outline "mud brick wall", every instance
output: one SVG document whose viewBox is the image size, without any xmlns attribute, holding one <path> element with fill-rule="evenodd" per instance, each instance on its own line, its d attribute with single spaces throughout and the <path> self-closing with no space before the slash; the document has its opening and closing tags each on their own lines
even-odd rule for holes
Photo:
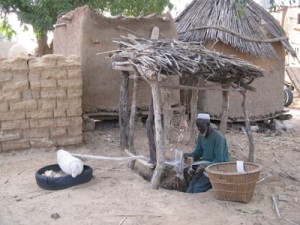
<svg viewBox="0 0 300 225">
<path fill-rule="evenodd" d="M 82 99 L 82 83 L 81 66 L 78 58 L 74 56 L 66 57 L 59 55 L 47 55 L 40 58 L 19 58 L 11 60 L 4 60 L 0 61 L 0 152 L 22 149 L 35 148 L 52 148 L 82 143 Z"/>
</svg>

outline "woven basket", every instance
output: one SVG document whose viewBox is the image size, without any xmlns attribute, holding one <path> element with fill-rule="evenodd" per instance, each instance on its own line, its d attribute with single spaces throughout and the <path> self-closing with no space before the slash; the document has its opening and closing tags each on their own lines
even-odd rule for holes
<svg viewBox="0 0 300 225">
<path fill-rule="evenodd" d="M 253 163 L 244 162 L 244 169 L 245 173 L 237 173 L 237 167 L 236 162 L 228 162 L 224 163 L 219 163 L 211 165 L 206 168 L 212 185 L 214 197 L 217 199 L 231 201 L 248 203 L 250 201 L 253 195 L 257 180 L 259 176 L 260 166 Z"/>
</svg>

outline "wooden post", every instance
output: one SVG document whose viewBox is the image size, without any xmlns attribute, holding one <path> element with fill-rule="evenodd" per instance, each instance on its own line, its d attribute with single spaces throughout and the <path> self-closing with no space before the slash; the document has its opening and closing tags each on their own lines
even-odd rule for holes
<svg viewBox="0 0 300 225">
<path fill-rule="evenodd" d="M 161 95 L 162 97 L 163 115 L 164 134 L 164 136 L 165 143 L 170 143 L 171 141 L 171 135 L 170 130 L 171 126 L 171 122 L 173 114 L 173 110 L 171 109 L 169 101 L 169 97 L 170 93 L 169 93 L 168 89 L 164 88 L 160 88 Z M 161 80 L 159 77 L 159 82 L 161 82 Z"/>
<path fill-rule="evenodd" d="M 164 122 L 163 120 L 164 128 L 164 132 L 165 144 L 170 144 L 172 141 L 172 127 L 173 129 L 172 120 L 174 112 L 174 110 L 170 107 L 164 107 L 163 110 L 163 116 Z"/>
<path fill-rule="evenodd" d="M 220 130 L 224 135 L 227 129 L 228 114 L 229 106 L 229 91 L 227 90 L 223 90 L 222 93 L 223 100 L 222 107 L 222 113 L 220 125 L 219 131 Z M 222 89 L 228 89 L 230 88 L 230 84 L 222 84 Z"/>
<path fill-rule="evenodd" d="M 249 156 L 248 158 L 249 162 L 253 162 L 254 160 L 254 142 L 249 119 L 246 104 L 246 91 L 240 91 L 240 92 L 243 96 L 242 106 L 244 114 L 245 121 L 246 131 L 248 137 L 249 145 Z"/>
<path fill-rule="evenodd" d="M 153 95 L 152 95 L 149 106 L 148 116 L 147 118 L 146 125 L 148 141 L 150 158 L 150 163 L 156 164 L 156 147 L 155 143 L 153 125 L 154 127 L 154 114 L 153 99 Z M 159 37 L 159 29 L 156 25 L 155 27 L 153 27 L 151 34 L 151 39 L 158 39 Z M 148 81 L 147 82 L 151 85 Z"/>
<path fill-rule="evenodd" d="M 162 132 L 161 116 L 160 101 L 157 81 L 155 82 L 150 82 L 152 93 L 154 110 L 155 126 L 156 141 L 157 153 L 157 163 L 152 177 L 151 182 L 153 188 L 157 189 L 159 188 L 161 176 L 164 170 L 165 166 L 164 146 Z"/>
<path fill-rule="evenodd" d="M 134 139 L 135 123 L 137 100 L 138 91 L 139 83 L 139 78 L 137 72 L 134 76 L 134 83 L 132 101 L 131 110 L 129 124 L 129 128 L 128 143 L 129 151 L 135 154 L 136 154 L 136 152 L 134 146 Z M 130 169 L 134 169 L 135 165 L 135 160 L 129 163 L 129 167 Z"/>
<path fill-rule="evenodd" d="M 153 103 L 153 99 L 151 95 L 151 97 L 149 107 L 148 115 L 147 119 L 146 124 L 147 135 L 149 148 L 150 158 L 150 163 L 155 164 L 156 164 L 156 148 L 154 134 L 154 129 L 153 131 L 154 123 L 154 114 Z"/>
<path fill-rule="evenodd" d="M 129 150 L 132 152 L 134 152 L 134 140 L 135 122 L 136 113 L 137 99 L 139 83 L 139 79 L 138 74 L 135 74 L 134 77 L 134 83 L 133 92 L 131 109 L 129 125 L 129 133 L 128 142 Z"/>
<path fill-rule="evenodd" d="M 120 90 L 119 112 L 119 116 L 120 136 L 120 145 L 122 150 L 124 150 L 128 148 L 128 122 L 129 118 L 128 113 L 128 96 L 129 76 L 129 72 L 127 71 L 122 71 L 122 78 Z"/>
<path fill-rule="evenodd" d="M 201 88 L 203 89 L 199 89 L 198 94 L 198 100 L 197 104 L 198 112 L 204 112 L 205 110 L 206 93 L 206 83 L 205 79 L 201 76 L 198 76 L 199 85 L 200 86 L 196 88 Z"/>
<path fill-rule="evenodd" d="M 191 116 L 190 123 L 190 145 L 194 147 L 196 139 L 195 128 L 195 121 L 197 117 L 197 112 L 198 94 L 198 90 L 192 90 L 192 95 L 190 103 Z M 199 80 L 197 79 L 199 78 L 193 80 L 194 87 L 199 85 Z"/>
</svg>

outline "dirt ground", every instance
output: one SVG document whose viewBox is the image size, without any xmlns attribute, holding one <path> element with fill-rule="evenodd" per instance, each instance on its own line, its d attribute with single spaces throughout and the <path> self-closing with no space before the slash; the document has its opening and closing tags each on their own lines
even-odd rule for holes
<svg viewBox="0 0 300 225">
<path fill-rule="evenodd" d="M 119 162 L 98 160 L 84 160 L 84 164 L 92 166 L 94 173 L 93 179 L 88 183 L 57 191 L 50 191 L 39 188 L 35 180 L 35 173 L 38 169 L 47 165 L 56 163 L 56 149 L 48 150 L 31 150 L 2 153 L 0 157 L 0 225 L 69 224 L 92 225 L 96 224 L 105 225 L 164 225 L 229 224 L 233 225 L 300 224 L 300 162 L 300 122 L 299 97 L 289 109 L 294 118 L 283 123 L 288 130 L 275 132 L 269 130 L 262 133 L 254 132 L 255 148 L 255 162 L 263 167 L 252 200 L 248 204 L 217 200 L 214 198 L 211 190 L 205 193 L 189 194 L 172 190 L 161 189 L 157 190 L 152 189 L 150 183 L 124 165 L 109 171 L 109 167 Z M 83 154 L 107 156 L 122 156 L 119 146 L 119 130 L 116 123 L 106 124 L 99 124 L 96 130 L 84 133 L 84 142 L 81 146 L 66 148 L 69 152 Z M 247 160 L 248 152 L 248 142 L 246 134 L 240 129 L 235 128 L 227 131 L 226 135 L 232 160 Z M 136 132 L 135 146 L 139 154 L 146 154 L 148 148 L 144 124 L 139 123 Z M 277 218 L 276 213 L 272 205 L 272 195 L 275 196 L 279 211 L 282 218 Z M 180 145 L 185 152 L 192 151 L 191 147 L 187 145 Z M 166 152 L 169 156 L 173 154 L 170 150 L 173 146 L 167 146 Z"/>
</svg>

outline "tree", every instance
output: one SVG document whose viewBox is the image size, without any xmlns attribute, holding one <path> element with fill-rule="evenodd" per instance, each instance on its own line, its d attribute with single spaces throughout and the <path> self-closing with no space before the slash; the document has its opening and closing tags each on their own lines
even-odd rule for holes
<svg viewBox="0 0 300 225">
<path fill-rule="evenodd" d="M 0 17 L 0 40 L 7 40 L 5 39 L 11 40 L 12 38 L 16 33 L 11 27 L 6 18 L 2 19 L 1 20 L 1 15 Z"/>
<path fill-rule="evenodd" d="M 92 9 L 97 9 L 100 13 L 109 12 L 113 15 L 122 14 L 126 16 L 132 15 L 133 16 L 145 16 L 153 13 L 160 14 L 167 7 L 171 10 L 173 6 L 169 0 L 91 0 L 16 0 L 0 0 L 0 22 L 3 21 L 0 25 L 0 31 L 3 35 L 11 37 L 14 33 L 8 24 L 6 15 L 10 13 L 16 13 L 21 23 L 33 25 L 32 26 L 38 41 L 38 49 L 37 51 L 38 55 L 43 55 L 51 52 L 51 48 L 47 44 L 47 32 L 53 30 L 53 25 L 56 21 L 58 16 L 62 14 L 84 5 L 88 5 Z"/>
</svg>

